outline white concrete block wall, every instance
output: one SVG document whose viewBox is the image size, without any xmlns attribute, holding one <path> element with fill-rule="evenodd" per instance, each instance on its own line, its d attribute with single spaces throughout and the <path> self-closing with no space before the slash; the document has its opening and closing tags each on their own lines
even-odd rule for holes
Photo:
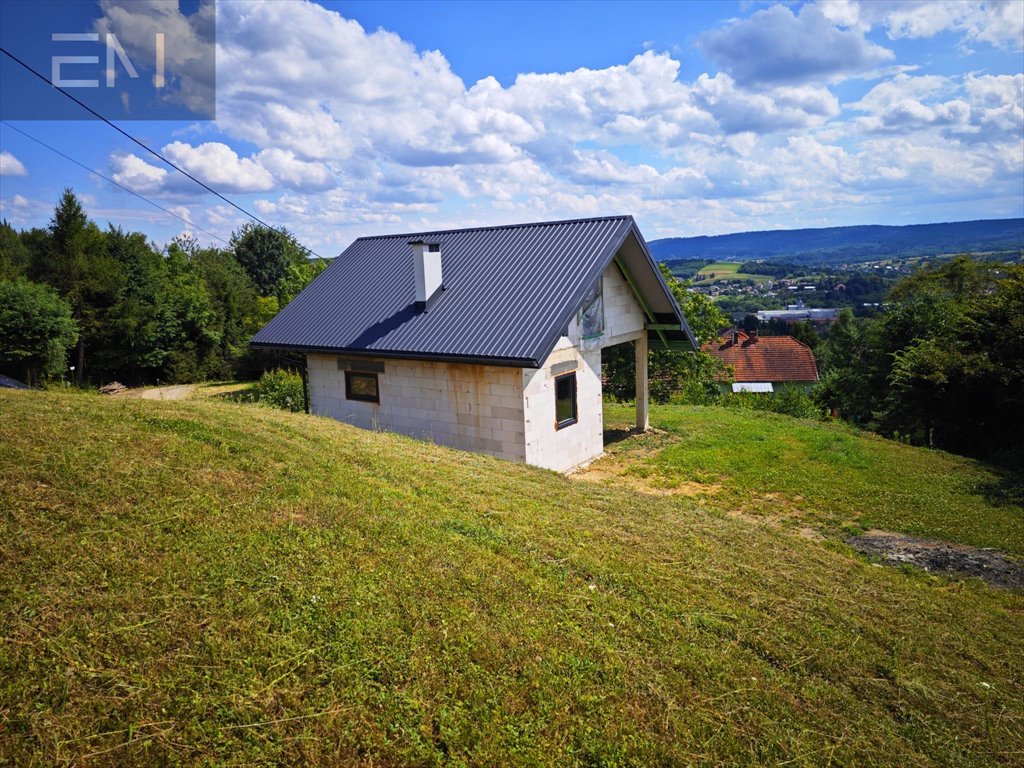
<svg viewBox="0 0 1024 768">
<path fill-rule="evenodd" d="M 563 337 L 540 369 L 522 369 L 527 463 L 559 471 L 566 471 L 596 458 L 603 453 L 603 407 L 601 385 L 601 359 L 599 347 L 584 351 L 572 345 L 567 337 Z M 577 423 L 558 429 L 556 425 L 555 377 L 551 367 L 568 361 L 576 362 L 577 402 Z"/>
<path fill-rule="evenodd" d="M 373 360 L 384 365 L 385 372 L 378 375 L 380 404 L 349 400 L 345 396 L 345 372 L 337 369 L 338 356 L 307 355 L 312 412 L 368 429 L 392 431 L 456 448 L 489 454 L 516 461 L 526 461 L 521 369 L 408 360 Z"/>
</svg>

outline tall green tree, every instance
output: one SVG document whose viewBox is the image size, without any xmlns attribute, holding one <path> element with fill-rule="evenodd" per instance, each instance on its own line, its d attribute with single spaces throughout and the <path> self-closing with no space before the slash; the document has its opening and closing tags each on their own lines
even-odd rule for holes
<svg viewBox="0 0 1024 768">
<path fill-rule="evenodd" d="M 33 385 L 39 382 L 40 377 L 59 376 L 65 371 L 67 351 L 77 340 L 77 328 L 69 305 L 49 286 L 33 283 L 23 278 L 0 282 L 0 367 L 15 376 L 23 377 L 26 383 Z"/>
<path fill-rule="evenodd" d="M 885 311 L 875 319 L 853 318 L 849 312 L 843 313 L 818 351 L 823 377 L 817 391 L 818 400 L 847 418 L 887 435 L 961 453 L 995 459 L 1024 450 L 1024 336 L 1024 267 L 959 257 L 925 268 L 897 283 L 888 296 Z"/>
<path fill-rule="evenodd" d="M 202 274 L 187 253 L 173 243 L 168 249 L 165 262 L 167 266 L 167 279 L 163 284 L 161 294 L 160 343 L 166 354 L 163 370 L 163 379 L 176 382 L 200 381 L 211 375 L 218 375 L 220 366 L 219 350 L 221 335 L 216 323 L 216 311 Z"/>
<path fill-rule="evenodd" d="M 111 226 L 105 234 L 104 241 L 106 254 L 118 267 L 124 278 L 102 324 L 96 331 L 91 367 L 103 379 L 114 379 L 131 384 L 139 384 L 158 378 L 167 353 L 161 345 L 160 330 L 162 289 L 167 277 L 167 269 L 162 256 L 149 244 L 142 232 L 126 233 L 119 227 Z"/>
<path fill-rule="evenodd" d="M 81 384 L 86 374 L 87 352 L 97 348 L 110 313 L 124 284 L 125 276 L 118 263 L 106 251 L 103 232 L 93 223 L 89 221 L 79 200 L 71 189 L 67 188 L 62 193 L 50 223 L 47 239 L 38 243 L 32 254 L 30 273 L 32 279 L 48 283 L 70 304 L 80 330 L 75 362 L 77 383 Z"/>
<path fill-rule="evenodd" d="M 993 263 L 961 257 L 919 272 L 897 284 L 889 296 L 891 308 L 880 321 L 881 345 L 892 362 L 887 373 L 888 387 L 876 421 L 884 433 L 904 435 L 915 442 L 973 455 L 990 456 L 1024 444 L 1024 344 L 1024 266 Z"/>
<path fill-rule="evenodd" d="M 16 230 L 4 219 L 0 224 L 0 280 L 12 280 L 20 276 L 24 276 L 27 272 L 31 257 L 29 249 L 25 246 Z"/>
<path fill-rule="evenodd" d="M 276 294 L 279 282 L 284 278 L 290 265 L 302 264 L 305 260 L 304 252 L 295 239 L 286 229 L 275 229 L 253 222 L 248 222 L 231 235 L 230 247 L 236 259 L 245 270 L 261 295 L 267 296 Z"/>
<path fill-rule="evenodd" d="M 885 393 L 887 369 L 878 343 L 877 324 L 874 320 L 855 317 L 849 308 L 842 310 L 827 338 L 816 350 L 820 379 L 815 391 L 817 402 L 835 415 L 864 426 L 870 425 Z"/>
</svg>

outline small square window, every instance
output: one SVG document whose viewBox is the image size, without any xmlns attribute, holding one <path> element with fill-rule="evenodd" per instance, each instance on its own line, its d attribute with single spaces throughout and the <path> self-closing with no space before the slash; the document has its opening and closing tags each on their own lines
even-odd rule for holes
<svg viewBox="0 0 1024 768">
<path fill-rule="evenodd" d="M 345 371 L 346 399 L 376 403 L 380 402 L 379 395 L 378 374 L 372 373 Z"/>
<path fill-rule="evenodd" d="M 577 398 L 576 373 L 572 372 L 555 378 L 556 414 L 556 429 L 561 429 L 577 422 Z"/>
</svg>

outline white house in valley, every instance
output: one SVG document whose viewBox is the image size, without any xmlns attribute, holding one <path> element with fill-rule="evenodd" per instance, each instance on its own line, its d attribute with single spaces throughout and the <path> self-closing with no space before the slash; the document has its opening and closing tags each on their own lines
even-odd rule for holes
<svg viewBox="0 0 1024 768">
<path fill-rule="evenodd" d="M 565 472 L 603 454 L 601 350 L 616 344 L 633 344 L 637 355 L 637 427 L 647 429 L 647 364 L 649 343 L 694 350 L 697 343 L 632 218 L 625 216 L 359 238 L 252 339 L 253 347 L 287 350 L 306 356 L 311 412 L 365 428 L 393 431 L 451 446 Z"/>
</svg>

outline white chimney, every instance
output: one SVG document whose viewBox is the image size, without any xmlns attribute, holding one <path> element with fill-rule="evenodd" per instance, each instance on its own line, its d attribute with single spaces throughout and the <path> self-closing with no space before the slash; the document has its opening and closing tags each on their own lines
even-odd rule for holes
<svg viewBox="0 0 1024 768">
<path fill-rule="evenodd" d="M 442 279 L 442 269 L 440 245 L 419 240 L 415 240 L 408 243 L 412 248 L 416 290 L 415 301 L 420 309 L 425 308 L 426 304 L 439 289 L 443 288 Z"/>
</svg>

